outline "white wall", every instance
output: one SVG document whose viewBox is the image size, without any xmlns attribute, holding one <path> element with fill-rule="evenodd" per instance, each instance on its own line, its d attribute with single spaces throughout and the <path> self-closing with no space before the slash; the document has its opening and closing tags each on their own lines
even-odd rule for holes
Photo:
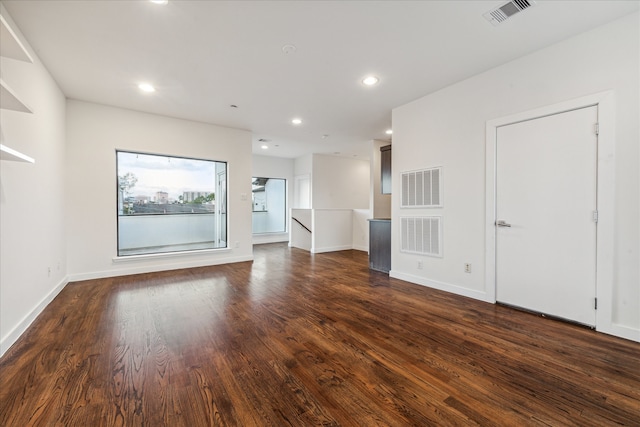
<svg viewBox="0 0 640 427">
<path fill-rule="evenodd" d="M 35 165 L 1 160 L 0 175 L 0 340 L 0 354 L 4 353 L 64 285 L 67 269 L 64 220 L 65 120 L 65 98 L 56 84 L 21 34 L 21 40 L 34 59 L 34 63 L 28 63 L 2 57 L 0 64 L 3 79 L 33 111 L 33 115 L 2 109 L 0 115 L 2 144 L 35 158 Z M 13 28 L 19 32 L 4 7 L 0 5 L 2 14 Z"/>
<path fill-rule="evenodd" d="M 353 249 L 353 211 L 350 209 L 313 209 L 312 212 L 312 243 L 310 251 L 313 253 L 318 253 Z"/>
<path fill-rule="evenodd" d="M 312 170 L 312 208 L 317 209 L 369 209 L 370 180 L 370 168 L 369 161 L 349 158 L 314 154 Z"/>
<path fill-rule="evenodd" d="M 302 156 L 298 158 L 294 159 L 294 175 L 296 176 L 307 175 L 311 175 L 313 171 L 313 154 L 307 154 L 309 155 Z"/>
<path fill-rule="evenodd" d="M 369 252 L 369 220 L 371 217 L 371 211 L 368 209 L 356 209 L 352 211 L 352 243 L 353 249 Z"/>
<path fill-rule="evenodd" d="M 264 235 L 253 235 L 253 244 L 276 242 L 284 242 L 289 241 L 290 218 L 288 213 L 291 207 L 290 205 L 293 200 L 294 190 L 294 159 L 255 155 L 253 157 L 253 177 L 258 177 L 279 178 L 287 180 L 287 231 L 283 233 L 272 233 Z"/>
<path fill-rule="evenodd" d="M 313 168 L 313 155 L 311 154 L 294 159 L 294 195 L 291 207 L 295 209 L 308 209 L 312 207 L 311 202 L 311 187 Z"/>
<path fill-rule="evenodd" d="M 253 155 L 253 162 L 252 171 L 254 177 L 265 177 L 286 179 L 290 188 L 288 189 L 289 197 L 291 197 L 292 187 L 291 182 L 293 180 L 294 172 L 294 160 L 289 158 L 283 158 L 257 155 Z"/>
<path fill-rule="evenodd" d="M 70 279 L 74 280 L 232 262 L 252 259 L 251 204 L 251 179 L 252 169 L 251 134 L 246 131 L 143 113 L 84 102 L 69 100 L 67 104 L 67 171 L 66 175 L 67 195 L 67 251 Z M 207 159 L 228 162 L 228 210 L 229 226 L 228 233 L 229 249 L 201 253 L 137 258 L 131 257 L 126 261 L 116 260 L 116 199 L 115 195 L 116 175 L 116 149 Z"/>
<path fill-rule="evenodd" d="M 312 209 L 291 209 L 291 216 L 299 221 L 306 229 L 295 221 L 292 221 L 291 225 L 289 246 L 310 251 L 312 247 L 312 240 L 313 226 Z M 311 229 L 311 233 L 307 231 Z"/>
<path fill-rule="evenodd" d="M 294 174 L 296 178 L 308 177 L 311 183 L 311 194 L 313 242 L 309 250 L 313 252 L 323 252 L 348 249 L 368 250 L 368 224 L 367 219 L 371 217 L 370 195 L 371 191 L 371 166 L 369 160 L 364 160 L 318 154 L 313 154 L 294 159 Z M 295 230 L 296 225 L 292 225 L 296 234 L 292 233 L 291 246 L 306 248 L 306 244 L 294 242 L 301 230 Z M 294 201 L 294 209 L 301 201 Z M 373 140 L 370 147 L 375 145 Z"/>
<path fill-rule="evenodd" d="M 392 276 L 486 300 L 487 288 L 495 284 L 485 282 L 485 123 L 494 119 L 612 89 L 615 96 L 615 221 L 614 276 L 612 323 L 636 332 L 631 335 L 640 337 L 640 220 L 639 199 L 640 193 L 639 112 L 639 18 L 638 13 L 567 40 L 424 97 L 393 111 L 393 176 L 392 219 L 408 213 L 399 208 L 400 183 L 397 178 L 401 172 L 435 166 L 443 166 L 444 192 L 444 208 L 436 210 L 444 216 L 444 258 L 421 258 L 399 252 L 399 230 L 395 225 L 392 230 Z M 472 263 L 472 274 L 463 273 L 463 263 Z M 418 258 L 424 262 L 423 270 L 416 269 Z M 424 214 L 426 210 L 412 210 L 412 214 Z"/>
</svg>

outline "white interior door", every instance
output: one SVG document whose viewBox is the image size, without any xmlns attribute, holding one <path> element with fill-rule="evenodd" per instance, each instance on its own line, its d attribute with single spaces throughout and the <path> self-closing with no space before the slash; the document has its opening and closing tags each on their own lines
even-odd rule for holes
<svg viewBox="0 0 640 427">
<path fill-rule="evenodd" d="M 596 265 L 596 223 L 593 216 L 597 208 L 597 137 L 595 129 L 597 121 L 597 105 L 500 127 L 497 129 L 496 188 L 496 295 L 499 302 L 547 314 L 595 327 Z"/>
</svg>

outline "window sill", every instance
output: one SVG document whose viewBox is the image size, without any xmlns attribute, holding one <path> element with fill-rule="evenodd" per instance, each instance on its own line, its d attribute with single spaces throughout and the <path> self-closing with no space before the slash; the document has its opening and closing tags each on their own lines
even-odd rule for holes
<svg viewBox="0 0 640 427">
<path fill-rule="evenodd" d="M 122 256 L 116 256 L 112 258 L 113 263 L 121 263 L 141 261 L 161 259 L 181 258 L 191 256 L 202 256 L 231 252 L 231 248 L 220 248 L 218 249 L 210 249 L 194 250 L 174 252 L 166 252 L 162 253 L 146 254 Z"/>
<path fill-rule="evenodd" d="M 252 232 L 253 236 L 272 235 L 283 235 L 288 234 L 288 231 L 277 231 L 269 232 L 271 231 L 268 231 L 264 232 L 259 232 L 253 233 Z"/>
</svg>

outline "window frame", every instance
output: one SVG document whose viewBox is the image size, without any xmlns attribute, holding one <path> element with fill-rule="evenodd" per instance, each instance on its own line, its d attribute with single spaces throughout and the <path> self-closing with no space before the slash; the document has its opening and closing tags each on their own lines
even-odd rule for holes
<svg viewBox="0 0 640 427">
<path fill-rule="evenodd" d="M 187 156 L 130 150 L 115 148 L 115 178 L 116 188 L 115 197 L 116 201 L 115 205 L 116 221 L 116 257 L 113 259 L 133 259 L 143 257 L 164 257 L 174 255 L 186 254 L 190 252 L 201 252 L 226 250 L 230 249 L 228 236 L 229 230 L 228 200 L 229 186 L 229 162 L 221 160 L 217 160 Z M 216 205 L 214 216 L 223 215 L 224 235 L 228 237 L 224 242 L 224 246 L 217 246 L 212 248 L 192 249 L 175 250 L 129 254 L 122 254 L 120 247 L 120 217 L 135 216 L 120 214 L 120 168 L 118 156 L 119 153 L 150 156 L 165 157 L 171 159 L 181 159 L 208 162 L 213 164 L 215 178 L 213 183 Z M 223 191 L 221 195 L 217 194 L 218 186 L 218 177 L 217 164 L 224 164 L 224 188 L 219 188 Z M 193 213 L 177 213 L 154 213 L 140 214 L 139 216 L 182 215 L 201 215 L 205 212 Z M 216 235 L 217 245 L 221 239 Z M 216 222 L 221 218 L 215 218 Z M 124 204 L 124 194 L 122 198 Z M 219 199 L 222 195 L 223 199 Z M 220 211 L 224 208 L 224 212 Z"/>
<path fill-rule="evenodd" d="M 255 179 L 277 180 L 283 181 L 283 194 L 282 194 L 284 203 L 283 210 L 283 223 L 284 229 L 276 231 L 265 231 L 255 232 L 253 229 L 254 214 L 268 214 L 269 210 L 268 204 L 265 200 L 266 206 L 266 210 L 255 210 L 254 205 L 253 188 L 252 192 L 251 202 L 252 206 L 252 235 L 261 236 L 259 235 L 280 234 L 288 233 L 289 228 L 288 219 L 288 208 L 289 204 L 288 191 L 288 181 L 286 178 L 276 177 L 258 176 L 252 175 L 252 186 Z M 265 188 L 265 195 L 266 193 L 266 186 Z"/>
</svg>

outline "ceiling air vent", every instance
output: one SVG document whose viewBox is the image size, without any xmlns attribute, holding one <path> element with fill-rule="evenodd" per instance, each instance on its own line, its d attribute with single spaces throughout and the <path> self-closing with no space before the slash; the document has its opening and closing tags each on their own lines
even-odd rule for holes
<svg viewBox="0 0 640 427">
<path fill-rule="evenodd" d="M 486 19 L 495 26 L 503 22 L 514 15 L 534 5 L 536 3 L 532 0 L 513 0 L 491 11 L 484 14 L 484 18 Z"/>
</svg>

